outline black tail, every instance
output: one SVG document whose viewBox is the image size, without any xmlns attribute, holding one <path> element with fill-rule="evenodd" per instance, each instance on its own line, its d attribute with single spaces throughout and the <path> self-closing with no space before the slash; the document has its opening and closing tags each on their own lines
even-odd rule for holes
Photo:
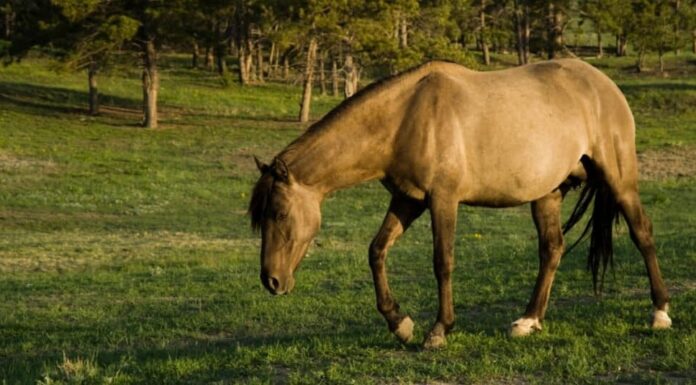
<svg viewBox="0 0 696 385">
<path fill-rule="evenodd" d="M 584 162 L 587 170 L 588 179 L 580 194 L 578 201 L 569 218 L 562 228 L 564 234 L 571 230 L 581 219 L 589 207 L 590 203 L 594 200 L 592 215 L 581 235 L 565 252 L 568 253 L 587 237 L 591 230 L 590 244 L 587 267 L 592 273 L 593 287 L 596 294 L 600 293 L 603 288 L 604 277 L 608 266 L 613 267 L 613 246 L 612 239 L 614 222 L 618 222 L 619 207 L 608 185 L 602 180 L 590 162 Z M 600 277 L 600 264 L 602 268 Z"/>
</svg>

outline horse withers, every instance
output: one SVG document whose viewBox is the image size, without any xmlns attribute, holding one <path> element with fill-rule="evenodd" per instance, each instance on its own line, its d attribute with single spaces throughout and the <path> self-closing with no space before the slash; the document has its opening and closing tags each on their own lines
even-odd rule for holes
<svg viewBox="0 0 696 385">
<path fill-rule="evenodd" d="M 423 344 L 428 349 L 444 345 L 454 322 L 451 276 L 458 204 L 493 207 L 510 207 L 530 202 L 539 242 L 539 272 L 526 312 L 509 327 L 511 336 L 525 336 L 541 328 L 554 275 L 564 252 L 564 235 L 592 205 L 592 216 L 584 233 L 591 238 L 588 262 L 596 289 L 612 259 L 612 228 L 614 219 L 621 214 L 629 226 L 631 237 L 644 259 L 651 288 L 653 328 L 669 328 L 668 295 L 658 265 L 651 223 L 639 201 L 634 119 L 624 96 L 610 79 L 590 65 L 572 58 L 538 63 L 501 71 L 477 72 L 452 63 L 431 62 L 371 85 L 341 104 L 284 149 L 267 165 L 257 161 L 261 176 L 253 190 L 249 209 L 253 227 L 261 232 L 261 282 L 273 294 L 286 294 L 294 287 L 294 273 L 320 226 L 322 200 L 329 192 L 378 178 L 392 195 L 384 221 L 369 247 L 369 261 L 373 276 L 378 308 L 391 330 L 401 341 L 408 342 L 413 336 L 413 320 L 401 311 L 389 288 L 385 266 L 387 250 L 425 209 L 431 211 L 434 269 L 438 284 L 439 311 L 436 320 Z M 584 186 L 571 217 L 563 226 L 560 215 L 562 200 L 571 187 Z"/>
</svg>

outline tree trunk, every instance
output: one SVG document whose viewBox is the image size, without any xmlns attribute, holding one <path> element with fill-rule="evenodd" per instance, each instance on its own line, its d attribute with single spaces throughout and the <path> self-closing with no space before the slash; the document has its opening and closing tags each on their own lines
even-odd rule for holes
<svg viewBox="0 0 696 385">
<path fill-rule="evenodd" d="M 598 29 L 597 32 L 597 58 L 602 58 L 603 56 L 603 50 L 602 33 L 600 29 Z"/>
<path fill-rule="evenodd" d="M 261 42 L 259 42 L 256 46 L 256 62 L 257 68 L 256 66 L 257 74 L 257 81 L 261 83 L 265 82 L 264 77 L 264 66 L 263 51 L 263 47 Z"/>
<path fill-rule="evenodd" d="M 338 71 L 337 62 L 335 58 L 333 58 L 332 61 L 332 96 L 337 97 L 339 93 L 339 78 Z"/>
<path fill-rule="evenodd" d="M 625 35 L 625 34 L 622 33 L 617 35 L 617 37 L 616 52 L 617 56 L 621 57 L 625 56 L 626 52 L 627 39 Z"/>
<path fill-rule="evenodd" d="M 327 95 L 326 88 L 325 64 L 325 57 L 324 52 L 320 52 L 318 63 L 319 75 L 320 87 L 321 91 L 321 95 L 323 96 Z"/>
<path fill-rule="evenodd" d="M 304 79 L 303 93 L 299 118 L 300 123 L 309 121 L 309 115 L 310 111 L 312 90 L 314 73 L 314 65 L 317 47 L 317 40 L 312 36 L 308 45 L 307 52 L 306 65 Z"/>
<path fill-rule="evenodd" d="M 212 50 L 210 46 L 211 45 L 206 45 L 205 52 L 204 63 L 204 67 L 209 70 L 212 71 L 214 66 L 214 63 L 212 55 Z"/>
<path fill-rule="evenodd" d="M 515 35 L 516 37 L 516 46 L 518 62 L 518 65 L 522 65 L 526 64 L 525 56 L 524 51 L 524 31 L 522 13 L 518 0 L 514 0 L 513 4 L 514 10 Z"/>
<path fill-rule="evenodd" d="M 246 54 L 244 62 L 245 67 L 245 71 L 247 75 L 247 85 L 255 81 L 255 74 L 254 70 L 253 65 L 254 44 L 252 39 L 247 37 L 245 44 L 246 44 Z"/>
<path fill-rule="evenodd" d="M 407 19 L 405 15 L 401 15 L 399 21 L 399 32 L 398 30 L 399 38 L 399 44 L 400 48 L 407 48 L 408 46 L 408 23 Z"/>
<path fill-rule="evenodd" d="M 480 32 L 479 36 L 481 49 L 482 54 L 483 64 L 490 65 L 490 57 L 489 48 L 487 40 L 487 36 L 485 16 L 485 0 L 480 0 L 479 16 L 480 26 Z"/>
<path fill-rule="evenodd" d="M 287 53 L 284 57 L 283 62 L 283 80 L 287 81 L 289 78 L 290 67 L 289 62 L 288 56 Z"/>
<path fill-rule="evenodd" d="M 144 115 L 143 126 L 147 128 L 157 128 L 158 124 L 158 117 L 157 100 L 159 85 L 159 78 L 157 66 L 156 48 L 153 39 L 149 38 L 143 47 L 143 51 L 144 64 L 142 76 L 143 94 L 143 105 Z"/>
<path fill-rule="evenodd" d="M 226 56 L 227 48 L 224 43 L 218 43 L 215 48 L 215 58 L 217 71 L 220 76 L 224 76 L 227 71 Z"/>
<path fill-rule="evenodd" d="M 268 66 L 268 75 L 269 79 L 274 78 L 276 74 L 275 73 L 274 62 L 276 59 L 276 46 L 275 42 L 272 42 L 270 51 L 269 55 Z"/>
<path fill-rule="evenodd" d="M 247 71 L 246 63 L 246 59 L 247 55 L 246 50 L 247 49 L 245 44 L 240 44 L 238 48 L 238 60 L 239 64 L 238 67 L 238 71 L 239 81 L 242 86 L 245 86 L 249 84 L 249 77 Z"/>
<path fill-rule="evenodd" d="M 348 98 L 355 94 L 357 90 L 357 82 L 358 78 L 356 65 L 355 64 L 351 53 L 349 51 L 345 57 L 344 71 L 345 75 L 344 90 L 344 94 L 345 98 Z"/>
<path fill-rule="evenodd" d="M 196 69 L 198 67 L 199 57 L 199 47 L 198 42 L 194 39 L 192 46 L 192 68 Z"/>
<path fill-rule="evenodd" d="M 665 73 L 664 53 L 664 50 L 661 46 L 659 50 L 658 49 L 659 63 L 659 70 L 661 75 L 664 75 Z"/>
<path fill-rule="evenodd" d="M 672 28 L 673 26 L 674 46 L 674 52 L 676 56 L 679 56 L 681 52 L 677 36 L 680 34 L 680 27 L 679 22 L 674 22 Z M 674 0 L 674 16 L 683 14 L 680 12 L 681 2 L 680 0 Z"/>
<path fill-rule="evenodd" d="M 553 59 L 557 57 L 563 46 L 562 25 L 563 21 L 562 18 L 562 14 L 559 8 L 553 2 L 549 2 L 548 7 L 548 34 L 547 38 L 548 52 L 548 59 Z"/>
<path fill-rule="evenodd" d="M 4 36 L 6 40 L 10 40 L 12 36 L 12 29 L 15 19 L 15 12 L 12 10 L 10 5 L 7 5 L 6 7 L 4 18 Z"/>
<path fill-rule="evenodd" d="M 227 40 L 227 51 L 228 55 L 235 57 L 238 56 L 237 50 L 237 46 L 235 42 L 235 39 L 231 38 L 230 38 L 228 39 Z"/>
<path fill-rule="evenodd" d="M 277 77 L 279 73 L 280 64 L 280 52 L 279 48 L 276 48 L 277 52 L 275 56 L 275 61 L 273 64 L 273 72 L 275 77 Z"/>
<path fill-rule="evenodd" d="M 638 56 L 636 66 L 637 72 L 643 72 L 644 68 L 645 51 L 643 48 L 639 48 Z"/>
<path fill-rule="evenodd" d="M 523 35 L 524 57 L 524 62 L 525 64 L 529 63 L 530 53 L 530 43 L 531 31 L 530 14 L 529 7 L 526 3 L 523 8 Z"/>
<path fill-rule="evenodd" d="M 91 63 L 88 69 L 88 76 L 89 98 L 89 115 L 98 115 L 99 113 L 98 90 L 96 77 L 98 72 L 96 63 Z"/>
</svg>

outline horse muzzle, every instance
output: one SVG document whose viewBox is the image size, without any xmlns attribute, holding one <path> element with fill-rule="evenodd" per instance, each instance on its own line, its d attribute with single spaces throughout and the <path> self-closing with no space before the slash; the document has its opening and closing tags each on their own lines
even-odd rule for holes
<svg viewBox="0 0 696 385">
<path fill-rule="evenodd" d="M 295 282 L 293 277 L 290 275 L 286 276 L 278 275 L 262 271 L 260 278 L 264 287 L 272 294 L 277 295 L 287 294 L 291 292 L 294 287 Z"/>
</svg>

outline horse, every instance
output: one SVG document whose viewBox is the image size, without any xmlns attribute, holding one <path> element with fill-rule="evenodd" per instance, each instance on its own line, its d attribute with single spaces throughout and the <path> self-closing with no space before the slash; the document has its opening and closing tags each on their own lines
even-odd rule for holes
<svg viewBox="0 0 696 385">
<path fill-rule="evenodd" d="M 621 90 L 605 74 L 579 59 L 561 59 L 490 72 L 478 72 L 450 62 L 429 62 L 366 87 L 321 118 L 266 165 L 254 157 L 261 175 L 252 191 L 249 210 L 253 229 L 261 232 L 261 283 L 272 294 L 287 294 L 294 288 L 294 274 L 320 226 L 322 201 L 329 193 L 377 178 L 392 195 L 384 221 L 369 247 L 369 262 L 374 282 L 377 306 L 392 333 L 405 344 L 413 338 L 414 321 L 402 312 L 389 287 L 385 265 L 388 249 L 426 209 L 430 211 L 433 237 L 433 266 L 438 285 L 439 309 L 434 323 L 422 344 L 428 350 L 446 345 L 446 335 L 452 328 L 455 320 L 451 282 L 457 212 L 459 204 L 501 208 L 531 203 L 531 212 L 538 235 L 539 269 L 531 297 L 524 314 L 510 325 L 509 335 L 520 338 L 541 329 L 555 273 L 565 249 L 564 236 L 592 205 L 591 216 L 581 238 L 590 237 L 588 264 L 596 293 L 608 265 L 613 265 L 612 239 L 613 223 L 621 213 L 628 225 L 632 240 L 645 260 L 653 308 L 650 326 L 655 329 L 669 328 L 672 322 L 668 314 L 669 297 L 658 264 L 651 222 L 641 204 L 638 192 L 638 169 L 633 115 Z M 561 224 L 561 204 L 569 190 L 583 186 L 568 222 Z"/>
</svg>

